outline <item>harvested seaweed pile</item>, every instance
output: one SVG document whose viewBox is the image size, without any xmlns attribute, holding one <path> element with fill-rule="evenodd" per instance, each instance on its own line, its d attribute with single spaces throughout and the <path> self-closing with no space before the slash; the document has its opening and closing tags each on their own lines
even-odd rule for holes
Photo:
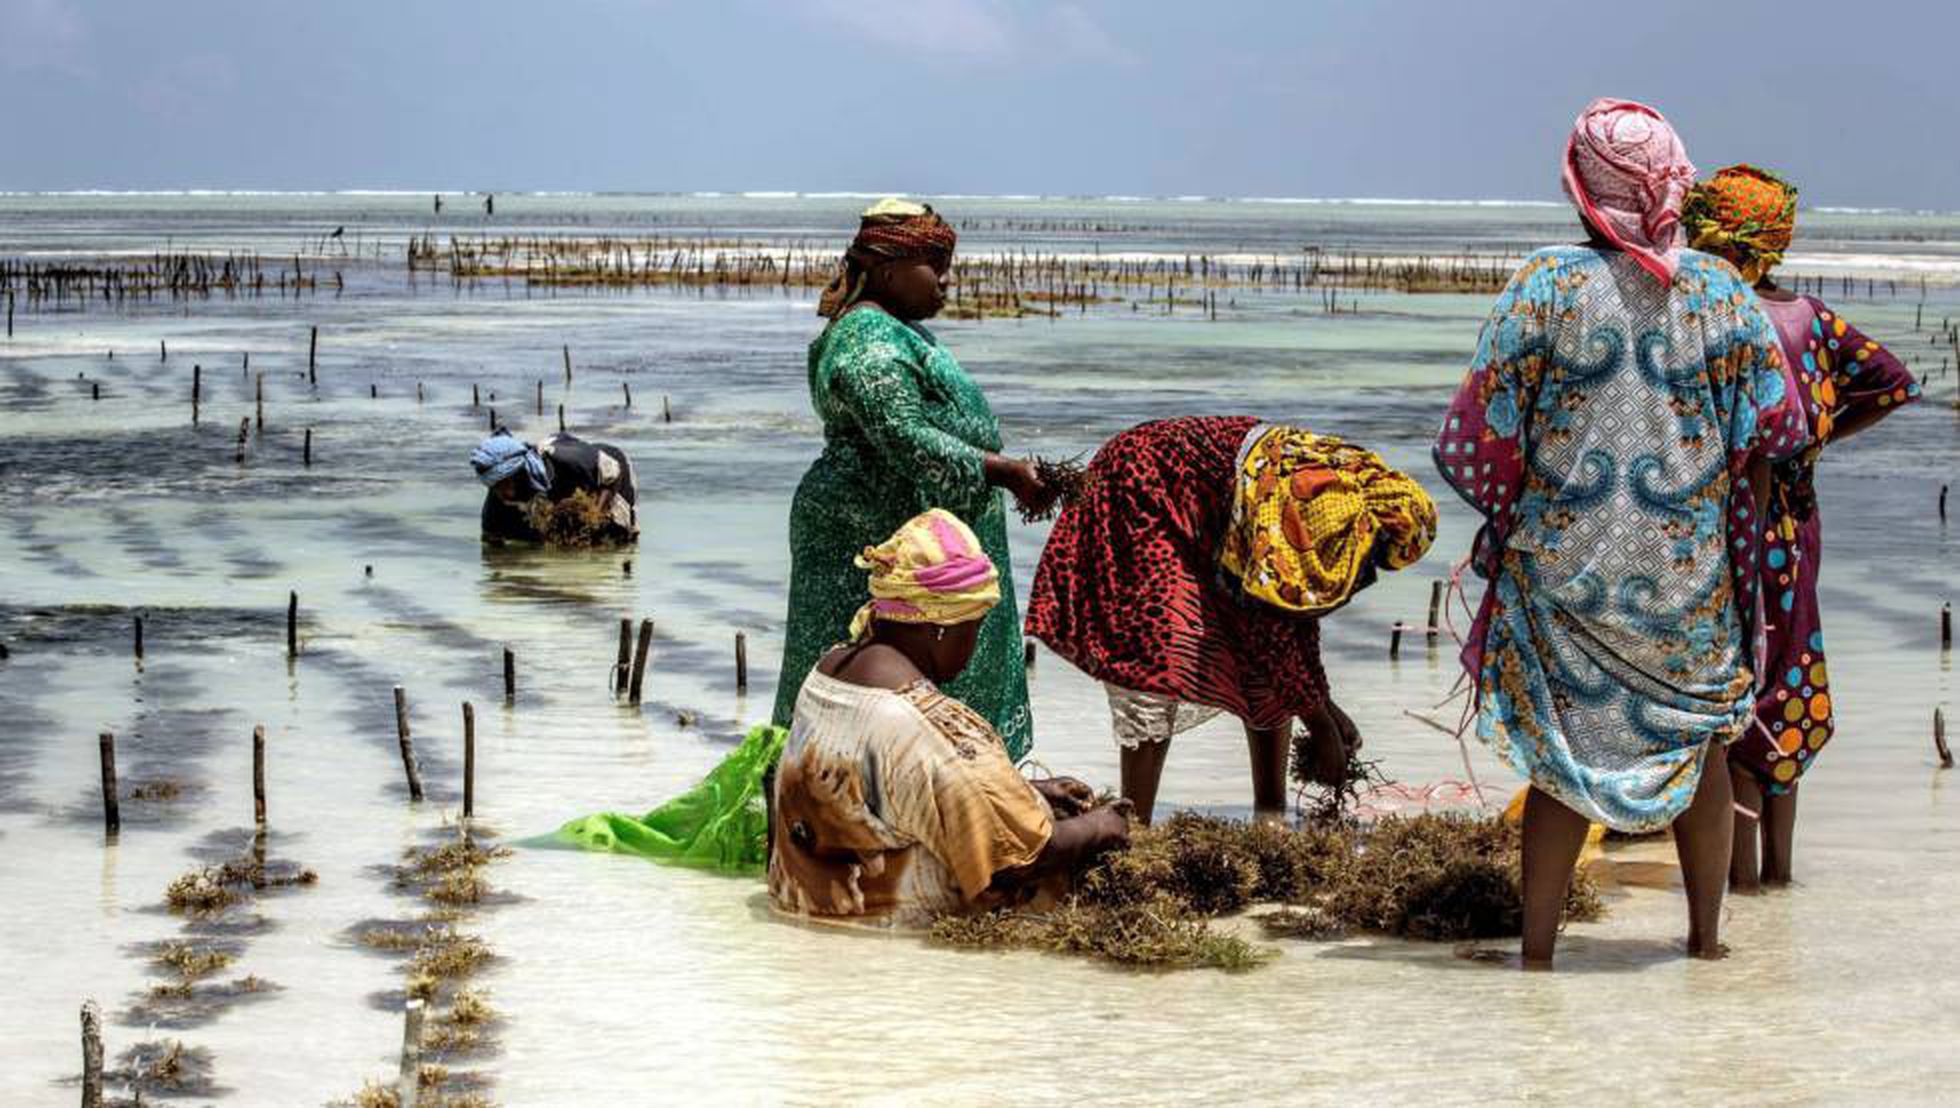
<svg viewBox="0 0 1960 1108">
<path fill-rule="evenodd" d="M 616 545 L 622 536 L 619 528 L 613 524 L 599 497 L 585 490 L 579 490 L 564 498 L 552 501 L 547 498 L 532 514 L 532 523 L 544 543 L 564 548 L 580 549 Z"/>
<path fill-rule="evenodd" d="M 1522 911 L 1518 880 L 1519 830 L 1500 818 L 1430 813 L 1387 817 L 1368 825 L 1310 823 L 1297 829 L 1180 813 L 1155 828 L 1137 828 L 1128 851 L 1112 855 L 1086 876 L 1078 892 L 1054 910 L 943 917 L 931 928 L 931 941 L 957 947 L 1034 949 L 1164 968 L 1248 969 L 1274 953 L 1212 928 L 1210 920 L 1261 903 L 1279 903 L 1285 909 L 1260 918 L 1268 936 L 1325 939 L 1361 932 L 1437 941 L 1499 938 L 1519 934 Z M 1582 869 L 1575 876 L 1565 918 L 1591 921 L 1603 913 L 1596 886 Z"/>
</svg>

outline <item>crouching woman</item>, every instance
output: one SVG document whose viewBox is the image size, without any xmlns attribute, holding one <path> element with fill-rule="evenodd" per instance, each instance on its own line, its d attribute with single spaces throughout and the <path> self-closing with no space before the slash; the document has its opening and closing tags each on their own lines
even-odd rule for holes
<svg viewBox="0 0 1960 1108">
<path fill-rule="evenodd" d="M 933 509 L 905 523 L 891 539 L 859 556 L 858 565 L 869 572 L 871 598 L 851 623 L 851 641 L 826 653 L 801 686 L 774 784 L 769 888 L 777 909 L 799 915 L 921 925 L 940 913 L 1020 903 L 1064 886 L 1105 852 L 1127 845 L 1127 803 L 1095 807 L 1088 786 L 1068 778 L 1029 781 L 1016 769 L 999 734 L 983 717 L 939 688 L 960 673 L 974 654 L 981 621 L 1001 598 L 997 573 L 971 529 L 946 510 Z"/>
</svg>

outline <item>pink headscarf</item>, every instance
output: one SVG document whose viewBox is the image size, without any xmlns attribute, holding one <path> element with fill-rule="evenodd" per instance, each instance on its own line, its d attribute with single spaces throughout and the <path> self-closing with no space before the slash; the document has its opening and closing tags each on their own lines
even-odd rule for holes
<svg viewBox="0 0 1960 1108">
<path fill-rule="evenodd" d="M 1600 232 L 1663 283 L 1671 283 L 1683 244 L 1678 217 L 1686 192 L 1693 184 L 1696 171 L 1674 129 L 1657 110 L 1636 102 L 1602 98 L 1591 103 L 1578 117 L 1567 147 L 1563 170 L 1564 190 L 1584 217 Z"/>
</svg>

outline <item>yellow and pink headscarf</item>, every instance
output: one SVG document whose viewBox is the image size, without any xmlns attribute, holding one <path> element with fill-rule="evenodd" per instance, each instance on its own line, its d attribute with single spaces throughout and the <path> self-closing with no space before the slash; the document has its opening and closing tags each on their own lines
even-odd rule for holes
<svg viewBox="0 0 1960 1108">
<path fill-rule="evenodd" d="M 868 636 L 874 619 L 950 626 L 983 618 L 1000 600 L 998 573 L 971 529 L 950 512 L 936 507 L 909 520 L 884 544 L 867 548 L 854 560 L 857 566 L 868 571 L 872 599 L 858 610 L 849 627 L 852 642 Z"/>
<path fill-rule="evenodd" d="M 1657 110 L 1636 102 L 1605 98 L 1593 101 L 1579 116 L 1567 145 L 1562 174 L 1563 189 L 1589 224 L 1664 284 L 1672 283 L 1683 244 L 1680 217 L 1683 199 L 1694 182 L 1695 171 L 1675 130 Z"/>
</svg>

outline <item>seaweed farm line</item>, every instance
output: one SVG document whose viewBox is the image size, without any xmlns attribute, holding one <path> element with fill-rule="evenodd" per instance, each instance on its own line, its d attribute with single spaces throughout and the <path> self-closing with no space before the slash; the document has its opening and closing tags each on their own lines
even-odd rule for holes
<svg viewBox="0 0 1960 1108">
<path fill-rule="evenodd" d="M 95 999 L 109 1095 L 250 1106 L 377 1098 L 397 1083 L 412 1000 L 425 1105 L 799 1101 L 1117 1103 L 1549 1098 L 1934 1101 L 1953 1096 L 1946 1032 L 1960 989 L 1945 960 L 1960 878 L 1957 797 L 1930 740 L 1935 710 L 1956 714 L 1938 611 L 1954 598 L 1955 532 L 1938 507 L 1960 459 L 1953 362 L 1960 291 L 1907 263 L 1827 278 L 1816 290 L 1925 377 L 1928 399 L 1828 455 L 1818 477 L 1837 740 L 1804 786 L 1795 889 L 1727 905 L 1728 961 L 1691 964 L 1679 951 L 1680 891 L 1665 843 L 1609 844 L 1601 919 L 1569 925 L 1557 976 L 1506 974 L 1433 943 L 1374 937 L 1282 939 L 1244 918 L 1225 927 L 1274 955 L 1248 972 L 1143 973 L 1032 951 L 977 951 L 787 922 L 771 915 L 760 883 L 533 845 L 532 838 L 593 810 L 644 811 L 692 784 L 769 710 L 782 641 L 788 501 L 822 434 L 807 399 L 804 350 L 852 201 L 498 196 L 498 221 L 427 221 L 425 198 L 0 198 L 0 257 L 105 271 L 181 256 L 260 258 L 269 293 L 103 296 L 99 283 L 19 303 L 0 366 L 0 889 L 10 1001 L 0 1013 L 0 1104 L 73 1103 L 85 1065 L 77 1013 Z M 964 233 L 961 284 L 1032 311 L 1089 289 L 1049 318 L 946 319 L 934 328 L 986 390 L 1012 452 L 1071 457 L 1140 420 L 1247 412 L 1348 435 L 1422 478 L 1444 513 L 1431 557 L 1372 588 L 1322 626 L 1330 681 L 1390 779 L 1379 806 L 1474 805 L 1461 750 L 1429 722 L 1454 723 L 1452 636 L 1425 637 L 1431 594 L 1475 529 L 1427 464 L 1429 442 L 1491 302 L 1483 286 L 1404 292 L 1381 259 L 1509 258 L 1572 233 L 1539 210 L 1286 210 L 1249 205 L 946 201 Z M 482 548 L 468 451 L 493 419 L 533 438 L 568 429 L 627 450 L 642 486 L 642 544 L 627 553 Z M 1114 786 L 1118 764 L 1100 689 L 1040 649 L 1031 670 L 1036 757 L 1047 770 Z M 559 240 L 563 267 L 661 263 L 705 283 L 639 286 L 450 277 L 451 242 Z M 1218 721 L 1175 740 L 1160 804 L 1243 817 L 1250 798 L 1243 736 Z M 1960 223 L 1820 215 L 1798 246 L 1845 259 L 1960 257 Z M 1314 241 L 1326 287 L 1351 247 L 1358 268 L 1332 312 L 1300 271 Z M 1046 526 L 1012 524 L 1015 584 L 1025 596 Z M 794 280 L 739 288 L 737 257 L 782 259 L 789 250 Z M 1495 803 L 1516 779 L 1474 743 L 1468 766 Z M 646 639 L 619 694 L 621 620 Z M 112 746 L 116 835 L 104 835 L 104 745 Z M 298 298 L 275 293 L 296 252 L 312 288 Z M 432 235 L 435 250 L 408 272 L 410 238 Z M 838 1035 L 870 1036 L 878 1051 L 837 1050 Z"/>
</svg>

